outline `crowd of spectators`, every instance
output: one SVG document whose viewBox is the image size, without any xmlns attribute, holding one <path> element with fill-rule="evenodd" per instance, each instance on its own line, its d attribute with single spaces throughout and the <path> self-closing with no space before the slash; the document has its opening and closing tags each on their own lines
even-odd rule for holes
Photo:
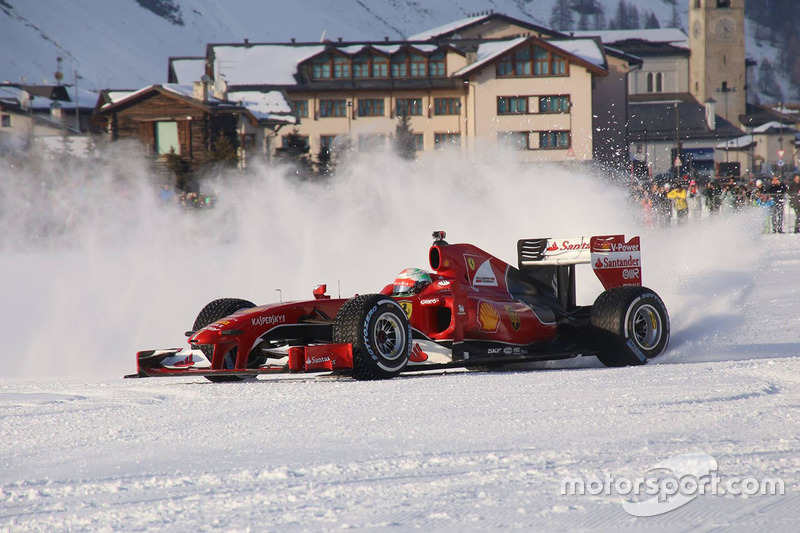
<svg viewBox="0 0 800 533">
<path fill-rule="evenodd" d="M 800 232 L 800 172 L 793 172 L 788 183 L 784 183 L 779 176 L 775 175 L 764 178 L 726 179 L 712 179 L 705 182 L 685 176 L 671 182 L 635 182 L 633 188 L 633 199 L 641 208 L 644 222 L 649 225 L 669 226 L 674 223 L 678 225 L 686 224 L 690 218 L 699 218 L 716 215 L 724 211 L 736 212 L 748 208 L 758 208 L 763 210 L 765 217 L 765 231 L 775 233 Z"/>
<path fill-rule="evenodd" d="M 163 185 L 160 194 L 161 201 L 165 204 L 171 205 L 176 204 L 181 207 L 189 209 L 206 208 L 211 208 L 215 206 L 217 201 L 216 193 L 210 195 L 206 194 L 199 194 L 196 192 L 183 192 L 177 193 L 168 185 Z"/>
</svg>

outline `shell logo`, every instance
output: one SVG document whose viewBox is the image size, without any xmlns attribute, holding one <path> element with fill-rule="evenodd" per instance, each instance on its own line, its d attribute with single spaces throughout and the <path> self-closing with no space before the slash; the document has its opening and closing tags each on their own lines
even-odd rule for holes
<svg viewBox="0 0 800 533">
<path fill-rule="evenodd" d="M 500 316 L 496 308 L 487 302 L 481 301 L 478 307 L 478 320 L 481 331 L 488 332 L 496 332 L 499 326 Z"/>
</svg>

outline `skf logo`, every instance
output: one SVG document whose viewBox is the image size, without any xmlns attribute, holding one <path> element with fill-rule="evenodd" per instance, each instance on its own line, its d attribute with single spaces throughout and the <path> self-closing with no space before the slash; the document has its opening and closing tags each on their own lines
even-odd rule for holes
<svg viewBox="0 0 800 533">
<path fill-rule="evenodd" d="M 399 304 L 406 314 L 408 319 L 410 319 L 412 315 L 413 307 L 413 303 L 410 301 L 398 301 L 400 302 L 396 302 Z"/>
<path fill-rule="evenodd" d="M 509 316 L 510 321 L 512 328 L 516 331 L 520 330 L 521 322 L 520 317 L 514 307 L 509 305 L 504 307 Z"/>
<path fill-rule="evenodd" d="M 496 308 L 487 302 L 481 301 L 478 307 L 478 320 L 481 331 L 492 333 L 498 330 L 500 320 L 500 316 Z"/>
</svg>

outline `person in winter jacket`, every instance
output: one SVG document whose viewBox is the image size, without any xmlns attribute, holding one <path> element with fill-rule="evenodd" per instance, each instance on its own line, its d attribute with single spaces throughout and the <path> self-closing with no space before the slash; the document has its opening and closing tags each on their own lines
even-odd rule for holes
<svg viewBox="0 0 800 533">
<path fill-rule="evenodd" d="M 685 223 L 688 217 L 687 191 L 683 187 L 681 183 L 679 182 L 676 187 L 667 194 L 667 198 L 673 201 L 673 204 L 675 208 L 677 219 L 679 224 Z"/>
<path fill-rule="evenodd" d="M 788 194 L 790 208 L 794 211 L 795 215 L 794 233 L 800 233 L 800 173 L 795 173 L 792 181 L 789 185 L 787 190 Z"/>
<path fill-rule="evenodd" d="M 774 203 L 771 209 L 771 215 L 772 233 L 783 233 L 783 220 L 785 200 L 785 195 L 787 191 L 787 187 L 780 180 L 777 176 L 772 178 L 772 182 L 767 189 L 767 192 L 774 201 Z"/>
</svg>

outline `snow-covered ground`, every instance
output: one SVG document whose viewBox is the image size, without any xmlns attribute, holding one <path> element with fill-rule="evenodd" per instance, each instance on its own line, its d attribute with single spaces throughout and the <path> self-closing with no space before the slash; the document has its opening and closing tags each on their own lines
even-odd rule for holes
<svg viewBox="0 0 800 533">
<path fill-rule="evenodd" d="M 0 197 L 0 333 L 4 339 L 0 359 L 0 531 L 131 530 L 309 530 L 376 527 L 380 529 L 483 530 L 512 527 L 536 530 L 792 530 L 799 521 L 800 427 L 800 237 L 793 235 L 763 235 L 758 212 L 691 221 L 687 227 L 659 230 L 639 226 L 618 190 L 594 177 L 513 167 L 501 155 L 470 163 L 446 156 L 409 165 L 380 155 L 357 166 L 329 187 L 291 186 L 266 169 L 250 179 L 245 194 L 228 182 L 219 182 L 220 204 L 213 212 L 185 214 L 155 204 L 153 190 L 131 184 L 143 174 L 131 163 L 103 172 L 78 167 L 61 169 L 58 186 L 28 188 L 32 175 L 18 171 L 18 193 Z M 512 261 L 516 238 L 625 231 L 642 235 L 645 283 L 660 293 L 672 313 L 671 350 L 648 366 L 606 370 L 590 359 L 541 364 L 532 369 L 490 373 L 451 372 L 404 376 L 387 382 L 358 382 L 341 378 L 289 376 L 237 384 L 213 384 L 201 379 L 122 380 L 135 369 L 134 350 L 181 345 L 182 334 L 204 302 L 223 295 L 273 301 L 280 286 L 286 298 L 306 298 L 316 282 L 341 283 L 343 294 L 375 290 L 406 266 L 424 266 L 431 229 L 447 229 L 450 241 L 471 241 Z M 639 496 L 563 494 L 564 481 L 651 477 L 658 463 L 687 465 L 687 454 L 704 454 L 715 459 L 719 479 L 781 480 L 785 495 L 700 495 L 679 508 L 648 518 L 632 516 L 621 503 Z M 61 237 L 41 237 L 56 220 L 70 220 Z M 596 287 L 585 275 L 581 297 L 590 299 Z M 191 239 L 199 234 L 213 241 L 203 246 Z M 36 168 L 37 181 L 55 169 Z"/>
</svg>

